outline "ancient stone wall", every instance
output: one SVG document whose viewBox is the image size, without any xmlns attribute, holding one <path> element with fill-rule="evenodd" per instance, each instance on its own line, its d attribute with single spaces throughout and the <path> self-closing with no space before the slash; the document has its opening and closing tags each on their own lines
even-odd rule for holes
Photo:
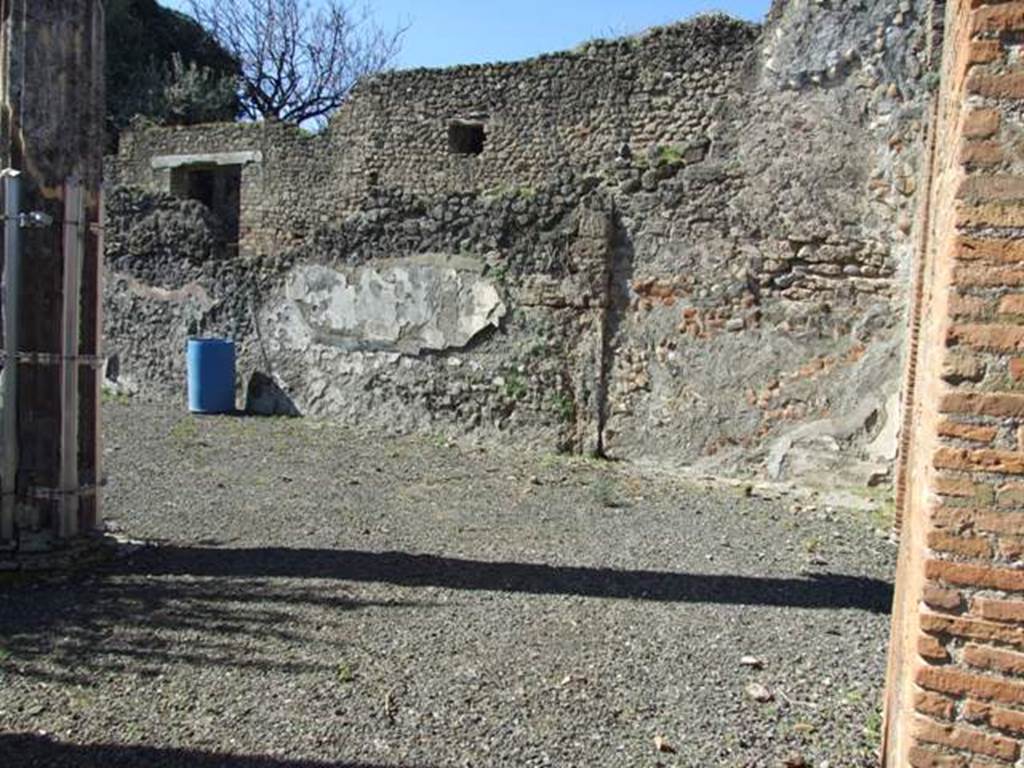
<svg viewBox="0 0 1024 768">
<path fill-rule="evenodd" d="M 1021 232 L 1024 225 L 1024 171 L 1018 146 L 1024 90 L 1019 58 L 1024 27 L 1024 3 L 950 2 L 930 202 L 923 217 L 926 259 L 923 272 L 920 352 L 910 370 L 916 381 L 893 639 L 888 705 L 886 766 L 1017 766 L 1022 755 L 1024 687 L 1024 497 L 1020 478 L 1024 471 L 1022 364 Z"/>
<path fill-rule="evenodd" d="M 689 23 L 654 29 L 639 37 L 587 43 L 574 52 L 550 54 L 521 63 L 459 67 L 446 70 L 416 70 L 383 75 L 363 82 L 334 120 L 332 128 L 345 145 L 361 148 L 360 168 L 384 186 L 398 186 L 419 193 L 543 184 L 557 171 L 567 168 L 599 176 L 618 156 L 642 156 L 653 144 L 676 154 L 703 153 L 716 112 L 726 94 L 735 91 L 748 53 L 758 33 L 755 26 L 712 15 Z M 459 122 L 481 125 L 486 136 L 479 156 L 455 154 L 449 147 L 449 126 Z"/>
<path fill-rule="evenodd" d="M 376 428 L 487 436 L 696 467 L 708 471 L 833 484 L 883 482 L 894 454 L 918 171 L 931 89 L 932 1 L 869 0 L 854 7 L 795 1 L 777 5 L 764 29 L 716 16 L 516 64 L 395 73 L 363 83 L 324 134 L 312 137 L 278 124 L 140 130 L 127 138 L 110 170 L 112 181 L 139 188 L 112 194 L 109 240 L 108 338 L 122 383 L 151 392 L 180 392 L 183 338 L 196 331 L 232 334 L 242 346 L 244 378 L 256 380 L 254 402 Z M 174 163 L 241 164 L 241 255 L 218 251 L 216 222 L 174 197 Z M 479 154 L 452 151 L 450 127 L 482 126 L 485 140 Z M 431 320 L 395 325 L 396 290 Z M 454 321 L 477 331 L 417 347 L 427 329 L 451 328 Z M 440 306 L 475 292 L 492 297 L 460 315 Z M 385 301 L 374 307 L 359 287 L 384 286 Z"/>
<path fill-rule="evenodd" d="M 303 238 L 316 222 L 324 224 L 338 216 L 340 198 L 349 196 L 349 175 L 334 177 L 331 163 L 331 141 L 328 135 L 310 135 L 295 127 L 281 123 L 240 123 L 187 127 L 157 128 L 140 126 L 122 136 L 118 157 L 107 159 L 107 179 L 110 186 L 135 186 L 153 191 L 172 192 L 175 171 L 220 161 L 241 166 L 240 232 L 239 247 L 244 254 L 251 256 L 276 251 Z"/>
<path fill-rule="evenodd" d="M 375 188 L 399 188 L 423 197 L 452 192 L 527 188 L 548 183 L 562 171 L 599 174 L 618 155 L 644 154 L 654 145 L 673 158 L 705 152 L 714 112 L 726 94 L 734 90 L 757 28 L 722 17 L 710 17 L 691 23 L 655 29 L 643 37 L 589 43 L 577 51 L 549 55 L 525 62 L 388 73 L 362 82 L 322 135 L 312 136 L 286 124 L 215 125 L 184 129 L 140 128 L 128 134 L 120 147 L 115 182 L 171 191 L 171 170 L 153 167 L 153 158 L 170 157 L 193 163 L 212 153 L 252 152 L 260 158 L 245 161 L 242 250 L 251 254 L 281 248 L 357 209 Z M 462 154 L 450 147 L 450 130 L 459 125 L 478 126 L 484 136 L 480 154 Z"/>
</svg>

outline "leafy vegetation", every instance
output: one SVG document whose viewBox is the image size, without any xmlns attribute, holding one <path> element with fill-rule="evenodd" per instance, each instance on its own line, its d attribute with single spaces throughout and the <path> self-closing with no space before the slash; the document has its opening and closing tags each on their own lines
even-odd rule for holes
<svg viewBox="0 0 1024 768">
<path fill-rule="evenodd" d="M 511 400 L 521 400 L 527 395 L 527 385 L 525 379 L 519 373 L 510 371 L 505 374 L 505 381 L 504 385 L 506 397 Z"/>
<path fill-rule="evenodd" d="M 338 681 L 344 684 L 355 682 L 355 671 L 353 666 L 347 661 L 342 661 L 337 664 L 336 670 Z"/>
<path fill-rule="evenodd" d="M 567 393 L 562 392 L 555 394 L 552 398 L 552 403 L 562 422 L 568 423 L 574 421 L 576 410 L 575 401 L 571 395 Z"/>
<path fill-rule="evenodd" d="M 483 191 L 482 197 L 493 199 L 504 198 L 521 199 L 529 201 L 536 197 L 538 193 L 536 187 L 525 185 L 510 185 L 506 184 L 489 188 Z"/>
<path fill-rule="evenodd" d="M 658 149 L 658 160 L 660 165 L 674 166 L 679 165 L 684 163 L 684 157 L 682 152 L 678 147 L 672 146 L 660 146 Z"/>
<path fill-rule="evenodd" d="M 124 392 L 104 387 L 101 392 L 101 399 L 104 404 L 114 404 L 125 405 L 131 402 L 130 396 Z"/>
<path fill-rule="evenodd" d="M 869 716 L 864 728 L 864 734 L 866 738 L 873 747 L 877 747 L 881 744 L 884 719 L 881 709 L 875 709 Z"/>
<path fill-rule="evenodd" d="M 232 119 L 237 112 L 237 98 L 235 78 L 228 76 L 220 76 L 207 67 L 202 67 L 193 61 L 186 64 L 179 54 L 174 53 L 169 71 L 169 77 L 164 85 L 160 107 L 164 124 L 185 125 Z"/>
<path fill-rule="evenodd" d="M 162 7 L 154 0 L 108 0 L 106 7 L 107 56 L 106 60 L 108 140 L 114 145 L 120 132 L 137 116 L 162 124 L 181 124 L 234 119 L 240 112 L 237 90 L 238 63 L 197 22 L 185 15 Z"/>
</svg>

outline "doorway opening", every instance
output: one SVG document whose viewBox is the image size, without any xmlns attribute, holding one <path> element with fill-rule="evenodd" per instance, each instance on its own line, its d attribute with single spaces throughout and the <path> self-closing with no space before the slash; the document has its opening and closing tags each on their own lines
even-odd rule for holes
<svg viewBox="0 0 1024 768">
<path fill-rule="evenodd" d="M 184 166 L 172 170 L 171 190 L 176 196 L 196 200 L 206 206 L 217 218 L 221 226 L 225 242 L 229 248 L 237 248 L 240 230 L 241 206 L 241 165 L 224 165 L 204 164 Z"/>
</svg>

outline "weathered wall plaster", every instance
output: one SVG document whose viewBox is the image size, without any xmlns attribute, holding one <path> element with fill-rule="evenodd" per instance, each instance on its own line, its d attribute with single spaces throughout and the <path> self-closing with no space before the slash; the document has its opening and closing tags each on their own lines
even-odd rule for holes
<svg viewBox="0 0 1024 768">
<path fill-rule="evenodd" d="M 346 352 L 363 351 L 395 352 L 418 356 L 421 352 L 463 348 L 486 328 L 499 326 L 507 311 L 493 283 L 480 277 L 483 265 L 470 260 L 425 255 L 418 258 L 376 262 L 372 265 L 341 271 L 317 265 L 295 267 L 286 278 L 284 291 L 287 307 L 278 309 L 298 318 L 301 330 L 295 335 L 308 338 L 310 343 L 334 347 Z M 275 322 L 272 309 L 267 322 Z"/>
<path fill-rule="evenodd" d="M 112 200 L 108 263 L 112 270 L 109 337 L 126 373 L 148 392 L 181 391 L 180 344 L 190 328 L 233 335 L 240 343 L 244 374 L 277 386 L 295 408 L 382 430 L 422 429 L 485 438 L 496 434 L 525 443 L 692 466 L 704 471 L 827 484 L 881 482 L 891 465 L 894 409 L 901 374 L 913 219 L 934 49 L 931 0 L 870 0 L 853 7 L 796 1 L 776 4 L 764 28 L 715 16 L 520 63 L 388 74 L 362 84 L 323 135 L 307 136 L 278 123 L 137 130 L 108 165 L 111 181 L 125 186 Z M 335 321 L 334 347 L 289 335 L 300 315 L 287 297 L 299 274 L 336 275 L 334 293 L 348 295 L 355 279 L 394 285 L 393 265 L 415 263 L 432 253 L 475 264 L 477 284 L 494 288 L 484 304 L 505 309 L 497 324 L 453 335 L 454 344 L 426 340 L 458 322 L 445 291 L 463 296 L 467 285 L 423 278 L 408 343 L 398 341 L 396 299 L 367 303 L 365 292 Z M 216 255 L 216 221 L 165 194 L 170 181 L 151 165 L 153 156 L 254 152 L 263 160 L 242 167 L 240 255 Z M 124 276 L 171 290 L 199 281 L 215 305 L 141 303 Z M 448 127 L 456 121 L 481 123 L 487 137 L 480 155 L 458 155 L 448 146 Z M 371 316 L 390 330 L 364 333 Z M 446 309 L 428 318 L 427 305 Z"/>
</svg>

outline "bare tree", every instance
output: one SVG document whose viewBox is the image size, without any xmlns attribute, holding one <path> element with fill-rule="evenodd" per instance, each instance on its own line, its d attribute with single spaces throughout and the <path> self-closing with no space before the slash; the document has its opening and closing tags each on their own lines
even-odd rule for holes
<svg viewBox="0 0 1024 768">
<path fill-rule="evenodd" d="M 273 118 L 296 123 L 315 121 L 321 124 L 342 102 L 360 77 L 382 70 L 392 63 L 400 48 L 405 27 L 386 30 L 377 25 L 366 5 L 357 7 L 342 0 L 321 0 L 315 5 L 308 0 L 190 0 L 193 15 L 241 65 L 242 111 L 251 119 Z"/>
</svg>

